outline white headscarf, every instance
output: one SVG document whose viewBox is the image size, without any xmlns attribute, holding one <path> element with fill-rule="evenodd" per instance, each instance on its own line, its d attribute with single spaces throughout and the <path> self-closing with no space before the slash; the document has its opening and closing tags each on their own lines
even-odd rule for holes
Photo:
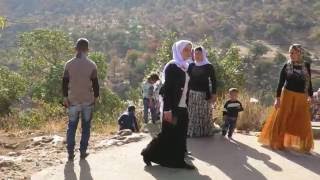
<svg viewBox="0 0 320 180">
<path fill-rule="evenodd" d="M 212 64 L 208 61 L 207 56 L 207 51 L 203 48 L 205 47 L 200 46 L 202 50 L 203 60 L 199 62 L 195 61 L 197 60 L 194 61 L 196 66 L 202 66 L 208 64 Z M 195 53 L 197 51 L 194 51 L 194 55 Z"/>
<path fill-rule="evenodd" d="M 183 49 L 188 45 L 193 43 L 187 40 L 180 40 L 173 44 L 172 49 L 174 63 L 183 70 L 186 71 L 187 67 L 188 69 L 188 64 L 187 60 L 183 59 L 182 54 L 181 56 Z"/>
<path fill-rule="evenodd" d="M 192 45 L 192 42 L 187 40 L 182 40 L 175 42 L 172 47 L 173 60 L 169 61 L 164 67 L 164 68 L 162 75 L 162 79 L 164 84 L 165 78 L 165 71 L 166 69 L 169 65 L 174 63 L 175 64 L 181 69 L 186 72 L 188 68 L 189 65 L 188 60 L 184 60 L 181 54 L 183 50 L 186 46 L 190 44 Z"/>
</svg>

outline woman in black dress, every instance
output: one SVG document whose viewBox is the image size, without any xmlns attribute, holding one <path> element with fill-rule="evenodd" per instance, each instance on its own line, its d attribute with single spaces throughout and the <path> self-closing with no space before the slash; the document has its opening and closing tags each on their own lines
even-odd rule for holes
<svg viewBox="0 0 320 180">
<path fill-rule="evenodd" d="M 147 166 L 150 166 L 152 162 L 159 164 L 166 167 L 175 168 L 196 169 L 193 165 L 187 164 L 184 159 L 186 150 L 186 136 L 188 125 L 187 96 L 189 77 L 187 73 L 188 65 L 187 60 L 191 58 L 192 43 L 190 41 L 182 40 L 175 43 L 172 48 L 173 54 L 173 60 L 168 63 L 167 64 L 164 69 L 165 81 L 160 93 L 163 97 L 163 115 L 162 130 L 156 138 L 154 138 L 142 152 L 143 159 Z"/>
</svg>

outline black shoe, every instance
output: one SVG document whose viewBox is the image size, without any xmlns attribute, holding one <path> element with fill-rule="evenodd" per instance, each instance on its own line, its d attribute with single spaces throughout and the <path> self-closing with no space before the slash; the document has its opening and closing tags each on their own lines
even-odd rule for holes
<svg viewBox="0 0 320 180">
<path fill-rule="evenodd" d="M 143 160 L 147 167 L 148 166 L 152 166 L 151 161 L 144 156 L 143 155 Z"/>
<path fill-rule="evenodd" d="M 193 154 L 189 151 L 186 151 L 184 155 L 186 157 L 191 156 Z"/>
<path fill-rule="evenodd" d="M 80 159 L 84 159 L 89 156 L 89 153 L 81 153 L 80 155 Z"/>
<path fill-rule="evenodd" d="M 73 154 L 69 154 L 68 157 L 68 161 L 73 161 L 75 157 L 75 155 Z"/>
<path fill-rule="evenodd" d="M 177 167 L 178 168 L 186 169 L 191 170 L 193 170 L 197 168 L 193 165 L 189 164 L 185 162 L 184 163 Z"/>
</svg>

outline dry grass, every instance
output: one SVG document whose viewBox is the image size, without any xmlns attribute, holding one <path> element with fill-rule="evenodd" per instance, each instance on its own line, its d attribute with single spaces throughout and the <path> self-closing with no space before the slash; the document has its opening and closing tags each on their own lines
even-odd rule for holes
<svg viewBox="0 0 320 180">
<path fill-rule="evenodd" d="M 113 123 L 102 123 L 104 124 L 95 123 L 94 122 L 93 127 L 92 129 L 94 133 L 101 134 L 107 134 L 105 135 L 113 134 L 118 131 L 118 124 L 115 122 L 111 122 Z"/>
<path fill-rule="evenodd" d="M 0 131 L 3 131 L 9 134 L 14 134 L 17 136 L 23 136 L 27 134 L 34 133 L 55 134 L 64 134 L 66 131 L 68 123 L 68 118 L 66 117 L 62 117 L 61 119 L 57 120 L 55 118 L 45 122 L 41 123 L 41 125 L 37 128 L 20 127 L 16 125 L 10 124 L 12 125 L 8 125 L 4 128 L 0 127 Z M 106 135 L 113 134 L 118 131 L 118 126 L 116 122 L 108 123 L 97 123 L 93 122 L 92 127 L 92 131 L 93 133 Z M 77 133 L 81 133 L 81 123 L 79 122 Z M 5 119 L 9 119 L 12 121 L 12 119 L 8 118 Z M 4 119 L 1 119 L 1 121 L 4 120 Z"/>
</svg>

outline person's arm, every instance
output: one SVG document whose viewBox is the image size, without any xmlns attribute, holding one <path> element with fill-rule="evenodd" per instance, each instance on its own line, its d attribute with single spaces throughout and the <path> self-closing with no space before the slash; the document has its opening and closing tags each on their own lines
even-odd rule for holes
<svg viewBox="0 0 320 180">
<path fill-rule="evenodd" d="M 121 127 L 124 123 L 124 119 L 123 115 L 121 115 L 118 120 L 118 123 Z"/>
<path fill-rule="evenodd" d="M 285 64 L 282 69 L 280 73 L 280 76 L 278 84 L 277 89 L 276 97 L 279 98 L 280 98 L 282 90 L 283 87 L 285 82 L 286 76 L 286 64 Z"/>
<path fill-rule="evenodd" d="M 227 111 L 228 102 L 228 100 L 224 105 L 223 113 L 223 117 L 227 116 L 227 113 L 228 109 Z"/>
<path fill-rule="evenodd" d="M 100 89 L 97 73 L 97 69 L 95 68 L 92 72 L 91 78 L 93 91 L 94 93 L 94 97 L 97 98 L 99 97 L 99 89 Z"/>
<path fill-rule="evenodd" d="M 310 98 L 314 97 L 313 96 L 313 90 L 311 78 L 311 70 L 310 63 L 306 63 L 306 65 L 309 75 L 309 80 L 308 84 L 309 82 L 308 93 Z"/>
<path fill-rule="evenodd" d="M 211 90 L 210 94 L 212 102 L 214 103 L 216 100 L 216 95 L 217 83 L 214 67 L 211 65 L 210 64 L 209 74 L 211 85 Z"/>
<path fill-rule="evenodd" d="M 136 132 L 139 132 L 139 128 L 136 117 L 134 115 L 134 124 Z"/>
<path fill-rule="evenodd" d="M 175 76 L 173 67 L 175 67 L 172 65 L 168 65 L 168 66 L 165 70 L 165 80 L 163 88 L 163 120 L 169 123 L 173 123 L 173 117 L 172 113 L 173 105 L 172 99 L 174 98 L 172 97 L 176 95 L 175 92 L 173 91 L 175 86 L 174 81 Z"/>
<path fill-rule="evenodd" d="M 63 101 L 63 105 L 66 107 L 70 106 L 69 105 L 68 97 L 69 81 L 69 73 L 67 67 L 68 66 L 65 66 L 63 75 L 62 84 L 62 90 L 64 99 Z"/>
<path fill-rule="evenodd" d="M 217 82 L 214 68 L 211 64 L 210 69 L 210 71 L 209 76 L 210 74 L 210 79 L 212 87 L 211 92 L 212 95 L 216 95 L 217 86 Z"/>
<path fill-rule="evenodd" d="M 244 111 L 244 109 L 241 102 L 239 102 L 240 105 L 239 112 Z"/>
<path fill-rule="evenodd" d="M 173 67 L 174 66 L 170 65 L 166 68 L 165 73 L 165 81 L 163 87 L 163 107 L 164 105 L 163 110 L 165 112 L 171 111 L 173 107 L 172 97 L 174 92 L 173 93 L 174 85 L 174 74 Z"/>
</svg>

